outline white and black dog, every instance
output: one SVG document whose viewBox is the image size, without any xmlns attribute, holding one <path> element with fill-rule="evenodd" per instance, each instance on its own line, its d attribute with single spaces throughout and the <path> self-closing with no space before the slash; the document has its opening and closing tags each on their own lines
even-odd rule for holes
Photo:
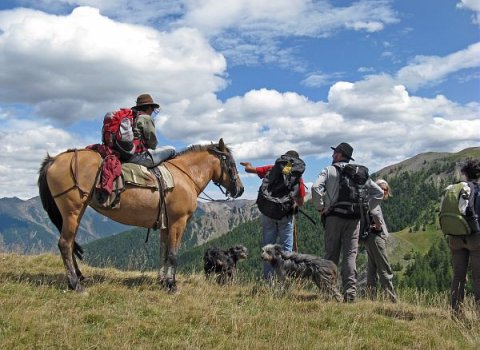
<svg viewBox="0 0 480 350">
<path fill-rule="evenodd" d="M 215 274 L 217 283 L 224 284 L 232 281 L 236 273 L 236 265 L 238 261 L 248 258 L 248 249 L 242 245 L 236 245 L 226 251 L 216 247 L 211 247 L 207 249 L 204 255 L 204 269 L 207 279 L 211 274 Z"/>
<path fill-rule="evenodd" d="M 281 245 L 275 244 L 270 244 L 263 247 L 261 256 L 264 261 L 270 263 L 280 281 L 285 281 L 286 277 L 303 278 L 311 278 L 321 291 L 336 299 L 339 303 L 341 300 L 341 295 L 337 288 L 337 266 L 331 261 L 313 255 L 282 251 Z"/>
</svg>

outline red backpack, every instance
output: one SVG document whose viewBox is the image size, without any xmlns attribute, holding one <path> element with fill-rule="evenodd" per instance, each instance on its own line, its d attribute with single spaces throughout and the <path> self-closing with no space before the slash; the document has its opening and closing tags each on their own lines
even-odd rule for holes
<svg viewBox="0 0 480 350">
<path fill-rule="evenodd" d="M 131 155 L 135 153 L 134 135 L 133 131 L 134 115 L 131 109 L 123 108 L 114 112 L 108 112 L 104 118 L 102 130 L 102 141 L 104 145 L 120 152 L 121 157 L 128 159 Z"/>
</svg>

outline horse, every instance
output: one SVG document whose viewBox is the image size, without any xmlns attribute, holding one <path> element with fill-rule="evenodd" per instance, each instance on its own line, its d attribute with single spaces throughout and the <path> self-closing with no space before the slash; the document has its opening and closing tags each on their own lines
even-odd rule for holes
<svg viewBox="0 0 480 350">
<path fill-rule="evenodd" d="M 120 223 L 140 227 L 151 228 L 155 227 L 158 219 L 161 193 L 152 189 L 126 184 L 121 196 L 120 206 L 115 209 L 106 209 L 95 205 L 92 199 L 97 177 L 102 165 L 102 159 L 99 153 L 88 149 L 68 150 L 52 158 L 48 153 L 40 167 L 38 181 L 39 192 L 42 204 L 50 219 L 60 232 L 58 245 L 66 271 L 69 289 L 79 292 L 86 292 L 81 282 L 84 278 L 77 263 L 76 256 L 81 260 L 83 251 L 75 239 L 82 216 L 89 205 L 99 213 Z M 244 188 L 238 173 L 233 155 L 221 138 L 218 144 L 204 145 L 194 145 L 189 147 L 163 163 L 172 174 L 175 184 L 173 189 L 165 192 L 164 199 L 166 208 L 167 228 L 160 228 L 160 266 L 158 274 L 159 282 L 172 293 L 177 290 L 175 277 L 177 264 L 176 257 L 181 240 L 188 221 L 196 210 L 198 197 L 212 180 L 227 197 L 238 198 L 243 194 Z"/>
</svg>

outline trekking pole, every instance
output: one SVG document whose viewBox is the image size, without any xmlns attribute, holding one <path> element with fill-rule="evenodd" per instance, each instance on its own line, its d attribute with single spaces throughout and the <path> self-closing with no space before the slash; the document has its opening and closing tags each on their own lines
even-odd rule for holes
<svg viewBox="0 0 480 350">
<path fill-rule="evenodd" d="M 293 215 L 293 250 L 294 252 L 298 252 L 298 230 L 296 220 L 296 215 Z"/>
</svg>

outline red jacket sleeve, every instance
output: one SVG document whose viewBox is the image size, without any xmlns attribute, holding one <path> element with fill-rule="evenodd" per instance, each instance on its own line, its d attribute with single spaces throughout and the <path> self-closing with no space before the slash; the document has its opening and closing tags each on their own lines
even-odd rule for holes
<svg viewBox="0 0 480 350">
<path fill-rule="evenodd" d="M 264 178 L 268 172 L 273 166 L 274 165 L 266 165 L 268 166 L 256 167 L 256 171 L 257 175 L 261 178 Z"/>
</svg>

